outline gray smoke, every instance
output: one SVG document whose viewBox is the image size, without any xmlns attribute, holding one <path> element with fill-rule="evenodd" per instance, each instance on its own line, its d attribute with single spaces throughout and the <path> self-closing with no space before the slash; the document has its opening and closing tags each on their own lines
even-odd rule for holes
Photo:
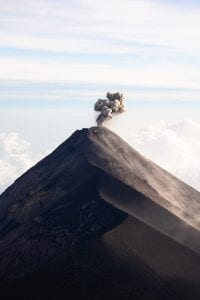
<svg viewBox="0 0 200 300">
<path fill-rule="evenodd" d="M 108 120 L 113 118 L 113 114 L 115 114 L 125 112 L 124 99 L 124 95 L 118 92 L 114 93 L 113 94 L 108 92 L 106 96 L 108 98 L 106 99 L 98 99 L 95 104 L 94 106 L 94 110 L 100 112 L 96 120 L 97 124 L 97 126 L 102 126 L 104 122 Z"/>
</svg>

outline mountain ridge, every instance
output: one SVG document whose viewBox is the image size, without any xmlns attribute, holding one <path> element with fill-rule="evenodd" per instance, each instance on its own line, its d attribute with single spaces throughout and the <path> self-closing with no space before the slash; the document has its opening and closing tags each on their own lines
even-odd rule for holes
<svg viewBox="0 0 200 300">
<path fill-rule="evenodd" d="M 138 258 L 138 277 L 143 269 L 143 263 L 147 264 L 149 274 L 155 273 L 160 276 L 159 281 L 173 281 L 175 276 L 180 279 L 184 273 L 184 280 L 189 281 L 191 277 L 194 283 L 200 284 L 197 277 L 200 272 L 198 265 L 200 261 L 200 241 L 199 222 L 194 219 L 198 217 L 200 205 L 200 193 L 155 164 L 135 150 L 117 135 L 105 127 L 93 127 L 77 131 L 68 139 L 14 182 L 0 197 L 0 277 L 2 281 L 11 282 L 48 267 L 62 266 L 64 261 L 66 266 L 70 265 L 70 261 L 72 256 L 81 269 L 84 260 L 85 273 L 90 266 L 96 270 L 94 276 L 98 282 L 102 271 L 99 271 L 98 258 L 95 252 L 99 253 L 102 245 L 109 263 L 114 259 L 114 268 L 118 269 L 123 268 L 129 270 L 135 279 L 134 267 L 130 268 L 126 263 L 135 264 Z M 75 282 L 79 285 L 86 280 L 79 271 L 76 279 L 76 267 L 72 267 Z M 191 293 L 191 288 L 180 288 L 180 295 Z M 130 286 L 123 286 L 132 295 L 131 287 L 135 283 L 128 279 Z M 92 258 L 82 255 L 79 250 L 83 246 L 83 252 L 90 253 Z M 156 275 L 154 280 L 147 281 L 147 285 L 157 285 Z M 155 260 L 153 255 L 157 250 L 162 260 Z M 200 296 L 199 288 L 195 288 L 193 292 Z M 70 280 L 71 268 L 65 276 Z M 95 250 L 91 254 L 90 249 L 92 244 Z M 185 272 L 180 270 L 184 263 Z M 158 287 L 157 292 L 162 294 Z M 69 285 L 69 290 L 74 289 Z M 119 281 L 123 280 L 119 275 Z M 78 250 L 79 256 L 75 255 Z M 139 236 L 137 230 L 142 234 Z"/>
</svg>

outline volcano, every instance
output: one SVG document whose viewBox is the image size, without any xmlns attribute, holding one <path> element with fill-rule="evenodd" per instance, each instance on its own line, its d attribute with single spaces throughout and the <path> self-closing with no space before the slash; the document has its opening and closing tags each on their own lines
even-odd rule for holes
<svg viewBox="0 0 200 300">
<path fill-rule="evenodd" d="M 53 152 L 38 163 L 19 178 L 0 196 L 0 291 L 4 299 L 52 299 L 200 299 L 200 193 L 140 154 L 113 132 L 103 127 L 93 127 L 77 131 Z"/>
</svg>

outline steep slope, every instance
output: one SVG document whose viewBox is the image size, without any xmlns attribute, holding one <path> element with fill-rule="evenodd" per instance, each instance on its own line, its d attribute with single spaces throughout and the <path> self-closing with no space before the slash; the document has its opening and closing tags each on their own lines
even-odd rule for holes
<svg viewBox="0 0 200 300">
<path fill-rule="evenodd" d="M 56 264 L 56 260 L 62 259 L 63 255 L 69 255 L 79 242 L 98 233 L 101 233 L 115 226 L 125 218 L 125 214 L 101 200 L 98 191 L 99 182 L 102 175 L 102 171 L 92 165 L 87 161 L 86 156 L 89 140 L 87 137 L 88 130 L 76 131 L 66 142 L 61 145 L 51 154 L 45 158 L 21 177 L 1 195 L 0 200 L 0 278 L 14 278 L 30 272 L 40 267 L 45 264 Z"/>
<path fill-rule="evenodd" d="M 199 216 L 200 206 L 200 193 L 181 181 L 140 154 L 117 136 L 117 135 L 105 128 L 95 128 L 90 130 L 88 136 L 91 143 L 90 151 L 87 157 L 90 162 L 110 175 L 114 178 L 132 188 L 165 208 L 199 230 L 200 228 L 200 220 Z"/>
<path fill-rule="evenodd" d="M 94 279 L 94 287 L 102 281 L 103 292 L 98 289 L 100 299 L 106 295 L 113 295 L 112 286 L 115 286 L 115 298 L 131 299 L 136 296 L 140 299 L 148 299 L 149 295 L 154 299 L 180 299 L 190 299 L 191 294 L 195 300 L 200 296 L 200 255 L 200 221 L 198 216 L 200 209 L 200 193 L 193 189 L 146 158 L 133 149 L 118 136 L 106 128 L 100 127 L 94 127 L 76 132 L 52 153 L 37 164 L 23 175 L 0 196 L 0 277 L 2 282 L 13 280 L 34 272 L 39 272 L 38 278 L 46 276 L 45 269 L 58 267 L 60 282 L 72 282 L 60 290 L 66 293 L 76 294 L 79 299 L 79 288 L 82 287 L 82 293 L 93 293 L 89 295 L 94 299 L 93 290 L 89 283 Z M 36 277 L 29 279 L 21 279 L 17 286 L 25 285 L 30 290 Z M 105 271 L 105 279 L 102 275 L 102 266 L 106 263 L 110 267 L 109 271 Z M 107 275 L 112 285 L 107 284 Z M 67 269 L 61 271 L 62 265 Z M 188 286 L 190 280 L 194 285 Z M 41 292 L 40 297 L 47 296 Z M 47 287 L 51 280 L 47 279 Z M 158 257 L 153 256 L 157 251 Z M 142 291 L 145 285 L 146 292 Z"/>
</svg>

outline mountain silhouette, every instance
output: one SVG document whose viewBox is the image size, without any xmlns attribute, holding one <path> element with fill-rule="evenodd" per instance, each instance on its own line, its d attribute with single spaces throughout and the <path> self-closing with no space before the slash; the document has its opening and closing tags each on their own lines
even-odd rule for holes
<svg viewBox="0 0 200 300">
<path fill-rule="evenodd" d="M 200 193 L 163 169 L 136 151 L 116 134 L 104 127 L 94 127 L 77 131 L 54 151 L 29 170 L 13 183 L 0 197 L 0 291 L 4 298 L 11 299 L 16 296 L 21 299 L 82 299 L 172 299 L 200 299 Z"/>
</svg>

